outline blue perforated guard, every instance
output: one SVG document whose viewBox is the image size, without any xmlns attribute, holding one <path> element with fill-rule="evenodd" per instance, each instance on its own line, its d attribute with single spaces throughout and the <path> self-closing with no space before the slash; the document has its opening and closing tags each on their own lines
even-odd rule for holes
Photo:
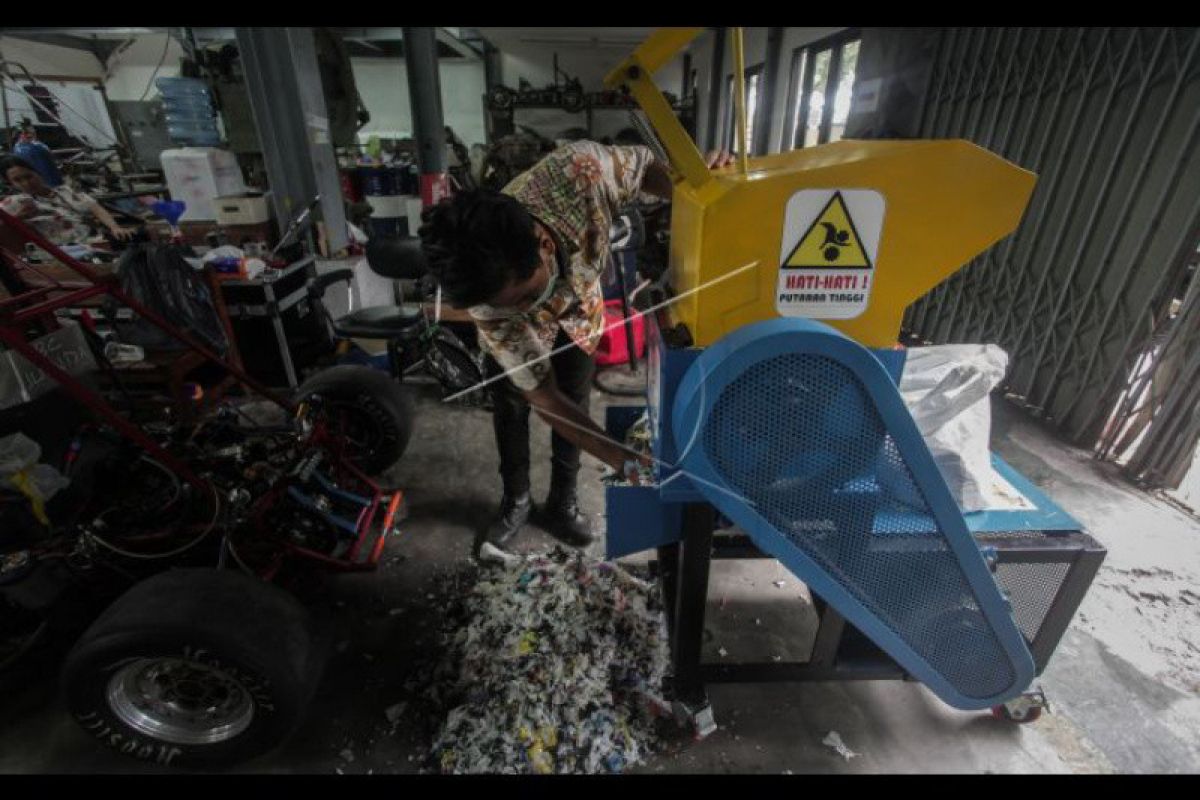
<svg viewBox="0 0 1200 800">
<path fill-rule="evenodd" d="M 811 320 L 781 318 L 743 327 L 706 349 L 683 377 L 675 397 L 672 431 L 682 467 L 703 480 L 694 483 L 710 502 L 901 665 L 948 704 L 963 709 L 987 708 L 1019 695 L 1034 678 L 1034 662 L 1005 602 L 907 409 L 883 366 L 868 350 L 828 326 Z M 873 532 L 875 516 L 887 514 L 887 533 Z"/>
</svg>

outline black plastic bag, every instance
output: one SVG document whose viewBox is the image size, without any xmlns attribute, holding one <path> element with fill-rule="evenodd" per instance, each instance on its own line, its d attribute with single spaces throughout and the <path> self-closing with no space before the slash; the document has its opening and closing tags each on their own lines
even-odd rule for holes
<svg viewBox="0 0 1200 800">
<path fill-rule="evenodd" d="M 223 356 L 228 348 L 228 341 L 208 286 L 198 271 L 191 266 L 176 246 L 144 244 L 129 248 L 122 256 L 117 265 L 118 282 L 124 291 L 191 337 Z M 148 350 L 183 350 L 185 345 L 135 313 L 130 320 L 126 307 L 114 299 L 106 301 L 105 314 L 113 323 L 115 335 L 123 343 L 138 345 Z"/>
</svg>

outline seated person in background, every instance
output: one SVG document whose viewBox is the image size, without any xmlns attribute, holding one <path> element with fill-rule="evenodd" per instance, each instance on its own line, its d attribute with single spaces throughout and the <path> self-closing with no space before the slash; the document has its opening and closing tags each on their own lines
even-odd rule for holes
<svg viewBox="0 0 1200 800">
<path fill-rule="evenodd" d="M 0 199 L 0 209 L 30 224 L 40 233 L 57 245 L 84 244 L 93 235 L 88 221 L 94 221 L 103 226 L 114 241 L 127 241 L 133 238 L 135 231 L 120 226 L 106 210 L 91 196 L 65 185 L 50 188 L 39 173 L 20 157 L 11 156 L 0 159 L 0 176 L 20 193 Z"/>
</svg>

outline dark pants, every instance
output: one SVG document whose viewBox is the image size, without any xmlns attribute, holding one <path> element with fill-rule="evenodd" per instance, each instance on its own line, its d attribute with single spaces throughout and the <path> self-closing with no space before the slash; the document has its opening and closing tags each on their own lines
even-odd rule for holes
<svg viewBox="0 0 1200 800">
<path fill-rule="evenodd" d="M 509 378 L 493 382 L 490 388 L 494 407 L 493 420 L 500 462 L 500 471 L 506 496 L 515 496 L 530 490 L 529 404 Z M 555 354 L 550 360 L 557 388 L 586 413 L 589 408 L 591 381 L 594 369 L 593 357 L 574 345 Z M 573 492 L 580 464 L 580 450 L 554 431 L 552 435 L 551 492 Z M 504 371 L 490 355 L 485 358 L 486 375 L 490 378 Z M 556 351 L 571 341 L 561 330 L 553 347 Z"/>
</svg>

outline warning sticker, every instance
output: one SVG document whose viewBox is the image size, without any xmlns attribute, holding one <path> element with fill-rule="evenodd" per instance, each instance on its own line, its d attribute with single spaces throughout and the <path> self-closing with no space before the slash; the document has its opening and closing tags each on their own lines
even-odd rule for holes
<svg viewBox="0 0 1200 800">
<path fill-rule="evenodd" d="M 874 190 L 848 189 L 801 190 L 791 197 L 786 207 L 776 303 L 780 315 L 825 319 L 849 319 L 861 315 L 868 306 L 885 209 L 883 196 Z"/>
</svg>

